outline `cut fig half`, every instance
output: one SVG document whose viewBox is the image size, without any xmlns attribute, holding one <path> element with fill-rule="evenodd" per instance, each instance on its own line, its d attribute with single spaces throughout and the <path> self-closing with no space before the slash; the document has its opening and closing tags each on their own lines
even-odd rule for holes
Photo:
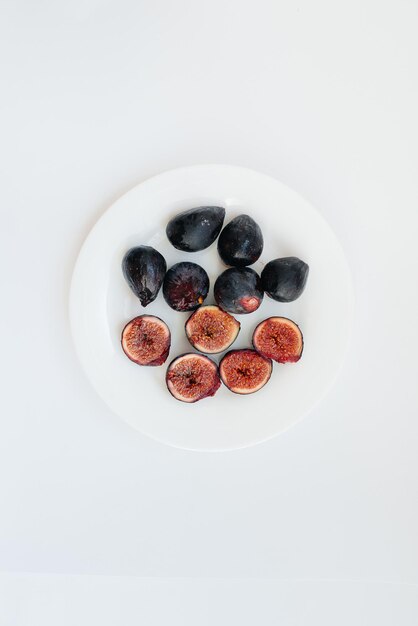
<svg viewBox="0 0 418 626">
<path fill-rule="evenodd" d="M 230 347 L 237 337 L 239 333 L 241 324 L 233 316 L 214 305 L 202 306 L 193 313 L 187 321 L 185 325 L 186 336 L 193 347 L 202 352 L 209 354 L 213 354 L 221 352 Z"/>
<path fill-rule="evenodd" d="M 253 335 L 253 346 L 260 354 L 279 363 L 285 363 L 296 362 L 300 359 L 303 349 L 303 336 L 301 331 L 297 324 L 288 318 L 280 317 L 270 317 L 260 323 L 256 328 Z"/>
<path fill-rule="evenodd" d="M 147 315 L 143 315 L 134 318 L 123 328 L 121 341 L 123 350 L 130 360 L 140 365 L 147 366 L 158 366 L 163 364 L 166 360 L 169 353 L 171 342 L 171 336 L 170 331 L 165 322 L 156 316 Z"/>
<path fill-rule="evenodd" d="M 178 357 L 171 362 L 167 369 L 166 380 L 167 387 L 170 393 L 178 400 L 188 403 L 194 403 L 207 397 L 215 395 L 221 384 L 218 371 L 218 367 L 216 363 L 204 355 L 193 353 L 186 353 Z"/>
<path fill-rule="evenodd" d="M 221 380 L 232 392 L 243 395 L 254 393 L 259 390 L 269 381 L 272 371 L 272 363 L 270 359 L 266 358 L 254 350 L 250 349 L 230 350 L 221 360 L 219 368 Z"/>
</svg>

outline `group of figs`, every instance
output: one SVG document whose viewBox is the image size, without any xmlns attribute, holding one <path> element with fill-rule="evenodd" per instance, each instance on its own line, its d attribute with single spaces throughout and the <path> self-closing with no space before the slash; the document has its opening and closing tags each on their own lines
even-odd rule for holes
<svg viewBox="0 0 418 626">
<path fill-rule="evenodd" d="M 285 317 L 269 317 L 257 325 L 252 336 L 252 348 L 229 350 L 218 364 L 208 356 L 226 351 L 238 336 L 241 324 L 232 314 L 248 314 L 258 309 L 265 293 L 275 301 L 290 302 L 302 295 L 310 269 L 306 263 L 295 257 L 277 258 L 266 264 L 260 276 L 249 267 L 259 259 L 263 249 L 263 236 L 259 226 L 249 215 L 240 215 L 231 220 L 222 230 L 226 209 L 216 206 L 203 206 L 179 213 L 168 222 L 166 229 L 167 238 L 175 248 L 184 252 L 197 252 L 209 247 L 218 237 L 218 251 L 221 259 L 229 268 L 219 275 L 214 285 L 214 298 L 217 304 L 203 305 L 209 290 L 209 277 L 201 265 L 188 261 L 178 262 L 167 270 L 167 264 L 162 254 L 152 247 L 143 245 L 129 249 L 122 260 L 123 273 L 128 284 L 144 308 L 155 300 L 161 288 L 166 302 L 172 309 L 182 312 L 192 312 L 185 325 L 187 339 L 196 351 L 180 355 L 169 364 L 166 375 L 167 388 L 175 398 L 184 402 L 192 403 L 215 394 L 222 382 L 232 391 L 239 394 L 250 394 L 262 388 L 270 379 L 273 361 L 280 363 L 296 362 L 300 359 L 303 348 L 303 336 L 296 323 Z M 156 366 L 164 364 L 170 351 L 171 334 L 167 324 L 160 318 L 150 315 L 141 315 L 128 322 L 122 332 L 122 348 L 130 359 L 140 365 Z"/>
</svg>

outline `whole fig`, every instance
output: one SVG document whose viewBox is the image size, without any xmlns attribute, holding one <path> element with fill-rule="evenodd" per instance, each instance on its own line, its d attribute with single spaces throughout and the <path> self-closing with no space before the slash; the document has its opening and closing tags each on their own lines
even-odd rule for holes
<svg viewBox="0 0 418 626">
<path fill-rule="evenodd" d="M 129 286 L 133 292 L 139 299 L 143 308 L 155 300 L 162 285 L 167 267 L 164 257 L 156 250 L 151 246 L 140 245 L 129 249 L 125 255 L 122 262 L 122 268 L 124 276 Z"/>
</svg>

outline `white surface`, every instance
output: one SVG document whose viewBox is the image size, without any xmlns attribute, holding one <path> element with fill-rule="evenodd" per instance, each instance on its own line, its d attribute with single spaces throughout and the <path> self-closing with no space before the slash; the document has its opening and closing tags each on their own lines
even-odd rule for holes
<svg viewBox="0 0 418 626">
<path fill-rule="evenodd" d="M 1 324 L 0 523 L 0 568 L 4 570 L 156 576 L 221 576 L 299 578 L 338 578 L 418 582 L 418 463 L 417 316 L 418 138 L 417 3 L 404 0 L 358 0 L 348 3 L 320 0 L 240 2 L 236 0 L 190 1 L 22 2 L 3 1 L 0 25 L 1 101 Z M 320 209 L 342 243 L 352 269 L 356 295 L 355 333 L 348 358 L 333 390 L 310 417 L 271 442 L 232 453 L 200 454 L 173 449 L 147 439 L 116 418 L 97 397 L 82 373 L 72 347 L 67 314 L 69 281 L 82 241 L 103 211 L 122 193 L 153 174 L 178 166 L 210 162 L 236 163 L 272 175 L 298 191 Z"/>
<path fill-rule="evenodd" d="M 89 379 L 98 393 L 112 410 L 138 430 L 168 444 L 191 450 L 227 450 L 245 447 L 270 438 L 290 427 L 307 414 L 329 389 L 339 370 L 346 353 L 352 322 L 353 298 L 351 280 L 342 249 L 328 225 L 309 203 L 274 179 L 248 169 L 221 165 L 207 165 L 172 170 L 152 178 L 124 194 L 99 220 L 83 245 L 73 274 L 70 297 L 70 320 L 77 353 Z M 121 349 L 120 334 L 127 322 L 140 313 L 153 314 L 164 320 L 171 330 L 171 350 L 167 363 L 177 356 L 192 350 L 184 332 L 184 325 L 190 314 L 172 311 L 161 295 L 144 310 L 127 285 L 121 270 L 122 257 L 131 246 L 143 244 L 154 246 L 165 258 L 169 267 L 183 260 L 196 262 L 208 271 L 211 287 L 206 302 L 213 303 L 213 284 L 224 268 L 215 245 L 193 255 L 175 250 L 166 237 L 165 224 L 178 211 L 206 204 L 226 207 L 226 223 L 239 214 L 249 212 L 264 232 L 265 242 L 262 256 L 253 267 L 260 274 L 266 262 L 279 256 L 296 255 L 308 263 L 310 268 L 309 282 L 302 296 L 293 303 L 277 303 L 266 296 L 257 311 L 249 315 L 236 315 L 241 324 L 241 331 L 233 349 L 251 347 L 252 334 L 258 323 L 272 315 L 283 315 L 294 320 L 304 332 L 303 358 L 296 365 L 274 366 L 271 380 L 259 394 L 244 398 L 232 393 L 222 385 L 215 397 L 192 405 L 176 402 L 166 390 L 165 379 L 166 365 L 160 368 L 140 368 L 127 359 Z M 218 363 L 222 355 L 211 355 Z"/>
<path fill-rule="evenodd" d="M 168 623 L 174 626 L 205 626 L 238 624 L 244 626 L 259 624 L 266 626 L 309 626 L 314 623 L 323 626 L 415 626 L 418 609 L 418 588 L 414 585 L 408 585 L 344 581 L 282 581 L 255 579 L 142 579 L 134 577 L 25 575 L 0 575 L 0 623 L 10 626 L 68 626 L 99 624 L 103 626 L 136 626 L 140 623 L 149 626 L 161 626 Z"/>
</svg>

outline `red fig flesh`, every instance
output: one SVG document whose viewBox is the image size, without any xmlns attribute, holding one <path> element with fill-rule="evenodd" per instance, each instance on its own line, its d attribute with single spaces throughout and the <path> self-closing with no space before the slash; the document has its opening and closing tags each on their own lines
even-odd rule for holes
<svg viewBox="0 0 418 626">
<path fill-rule="evenodd" d="M 194 348 L 204 353 L 213 354 L 221 352 L 227 349 L 235 340 L 240 330 L 240 323 L 233 316 L 214 305 L 202 306 L 193 313 L 186 323 L 185 328 L 186 334 L 189 341 Z"/>
<path fill-rule="evenodd" d="M 303 349 L 303 337 L 300 329 L 295 322 L 287 318 L 279 317 L 270 317 L 260 323 L 256 328 L 253 335 L 253 344 L 255 349 L 262 355 L 279 363 L 297 362 L 301 357 Z"/>
<path fill-rule="evenodd" d="M 243 349 L 241 350 L 233 350 L 229 352 L 222 358 L 219 368 L 222 382 L 234 393 L 246 395 L 256 392 L 264 386 L 270 378 L 272 370 L 272 362 L 254 350 L 250 349 Z"/>
<path fill-rule="evenodd" d="M 180 356 L 173 360 L 168 367 L 166 377 L 166 383 L 169 391 L 176 399 L 188 403 L 192 403 L 215 394 L 219 388 L 221 384 L 218 371 L 218 367 L 216 363 L 207 357 L 200 354 L 192 353 L 188 353 Z"/>
<path fill-rule="evenodd" d="M 170 330 L 163 320 L 157 317 L 148 315 L 143 315 L 134 318 L 123 328 L 121 341 L 123 350 L 130 360 L 140 365 L 155 366 L 162 365 L 166 360 L 169 353 L 171 341 Z"/>
</svg>

